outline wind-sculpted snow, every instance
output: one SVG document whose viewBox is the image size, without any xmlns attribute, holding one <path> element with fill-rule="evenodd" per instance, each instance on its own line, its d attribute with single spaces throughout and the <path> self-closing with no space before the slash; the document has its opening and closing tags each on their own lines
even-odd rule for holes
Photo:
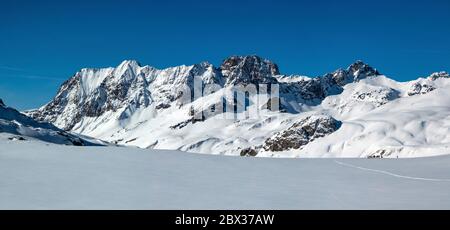
<svg viewBox="0 0 450 230">
<path fill-rule="evenodd" d="M 321 138 L 314 139 L 305 143 L 298 149 L 285 149 L 281 151 L 265 151 L 256 156 L 291 157 L 331 157 L 335 156 L 382 157 L 415 157 L 427 155 L 450 154 L 448 136 L 448 118 L 450 79 L 444 71 L 409 82 L 396 82 L 383 75 L 376 69 L 359 60 L 345 69 L 340 69 L 319 77 L 310 77 L 298 75 L 282 75 L 278 65 L 269 60 L 254 56 L 229 56 L 218 68 L 207 62 L 186 66 L 180 66 L 163 69 L 140 65 L 137 61 L 125 61 L 115 68 L 93 69 L 82 69 L 62 85 L 54 99 L 46 105 L 27 114 L 39 121 L 50 122 L 59 128 L 119 144 L 147 148 L 180 150 L 192 152 L 234 155 L 254 155 L 254 150 L 264 145 L 265 141 L 277 133 L 285 132 L 301 119 L 322 114 L 342 123 L 339 129 Z M 417 128 L 416 124 L 423 124 L 422 128 Z M 413 125 L 416 129 L 408 130 Z"/>
</svg>

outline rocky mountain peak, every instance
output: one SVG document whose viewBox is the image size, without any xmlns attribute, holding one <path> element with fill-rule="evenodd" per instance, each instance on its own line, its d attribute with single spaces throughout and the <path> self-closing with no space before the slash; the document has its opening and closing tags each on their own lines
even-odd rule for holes
<svg viewBox="0 0 450 230">
<path fill-rule="evenodd" d="M 220 68 L 222 72 L 223 76 L 227 78 L 226 85 L 246 84 L 273 83 L 277 82 L 273 75 L 279 75 L 279 69 L 277 65 L 269 60 L 260 57 L 255 55 L 251 55 L 249 56 L 232 56 L 224 60 Z"/>
<path fill-rule="evenodd" d="M 327 76 L 331 76 L 338 85 L 343 86 L 349 83 L 356 82 L 365 78 L 372 76 L 376 76 L 381 75 L 376 69 L 372 67 L 360 60 L 359 60 L 349 66 L 346 70 L 342 69 L 339 69 L 334 72 L 330 74 L 324 75 Z"/>
<path fill-rule="evenodd" d="M 428 78 L 432 80 L 435 80 L 441 78 L 450 78 L 450 77 L 449 73 L 445 72 L 446 71 L 442 71 L 440 72 L 436 72 L 431 74 Z"/>
<path fill-rule="evenodd" d="M 122 61 L 120 65 L 119 64 L 118 68 L 125 66 L 134 67 L 142 67 L 142 65 L 136 60 L 126 60 Z"/>
<path fill-rule="evenodd" d="M 114 75 L 120 77 L 133 77 L 137 72 L 140 67 L 141 69 L 141 66 L 139 62 L 135 60 L 124 60 L 120 65 L 115 68 L 115 72 Z"/>
<path fill-rule="evenodd" d="M 349 66 L 347 70 L 348 71 L 354 76 L 355 76 L 355 80 L 359 80 L 365 78 L 365 77 L 374 76 L 380 75 L 380 74 L 377 70 L 360 60 L 357 61 Z"/>
<path fill-rule="evenodd" d="M 0 101 L 0 106 L 5 107 L 5 105 L 3 101 L 2 100 L 1 98 Z"/>
</svg>

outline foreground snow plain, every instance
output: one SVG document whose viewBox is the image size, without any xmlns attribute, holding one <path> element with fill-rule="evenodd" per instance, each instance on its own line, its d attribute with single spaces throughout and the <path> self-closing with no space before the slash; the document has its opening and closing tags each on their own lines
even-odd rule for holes
<svg viewBox="0 0 450 230">
<path fill-rule="evenodd" d="M 0 174 L 5 176 L 0 177 L 0 209 L 450 209 L 450 203 L 450 156 L 408 159 L 279 159 L 234 157 L 194 154 L 174 151 L 146 150 L 130 147 L 81 147 L 57 145 L 32 140 L 24 141 L 10 141 L 4 133 L 0 137 Z"/>
</svg>

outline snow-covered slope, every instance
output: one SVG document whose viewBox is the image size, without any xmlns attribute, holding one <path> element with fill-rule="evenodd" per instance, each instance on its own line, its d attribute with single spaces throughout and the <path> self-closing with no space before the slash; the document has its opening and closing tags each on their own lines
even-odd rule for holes
<svg viewBox="0 0 450 230">
<path fill-rule="evenodd" d="M 385 77 L 378 77 L 345 86 L 344 94 L 327 97 L 320 106 L 321 110 L 337 119 L 342 121 L 342 127 L 335 132 L 315 142 L 311 143 L 299 151 L 291 151 L 292 155 L 311 157 L 412 157 L 450 154 L 450 79 L 444 78 L 434 80 L 428 79 L 421 79 L 412 82 L 400 83 L 395 82 Z M 435 89 L 434 90 L 411 95 L 411 90 L 417 84 L 426 85 Z"/>
<path fill-rule="evenodd" d="M 213 156 L 184 153 L 176 151 L 148 150 L 126 147 L 82 147 L 54 145 L 31 141 L 23 143 L 13 142 L 4 142 L 0 141 L 0 197 L 0 209 L 181 209 L 369 209 L 450 209 L 450 167 L 450 156 L 414 159 L 271 159 Z"/>
<path fill-rule="evenodd" d="M 50 143 L 81 146 L 86 145 L 102 145 L 102 142 L 91 138 L 75 135 L 62 130 L 49 123 L 42 122 L 38 122 L 12 108 L 6 106 L 0 98 L 0 139 L 7 139 L 11 141 L 26 141 L 29 139 L 35 139 Z"/>
<path fill-rule="evenodd" d="M 257 56 L 234 56 L 227 58 L 218 68 L 206 62 L 190 66 L 180 66 L 160 70 L 149 66 L 141 66 L 137 61 L 125 61 L 115 68 L 81 70 L 63 84 L 54 99 L 46 105 L 27 114 L 40 121 L 50 122 L 62 129 L 120 144 L 156 149 L 167 149 L 203 153 L 284 157 L 414 157 L 445 154 L 450 154 L 449 142 L 450 78 L 445 72 L 436 73 L 427 78 L 422 78 L 409 82 L 395 82 L 359 60 L 348 67 L 319 77 L 291 76 L 282 75 L 275 63 Z M 238 87 L 251 85 L 269 84 L 278 86 L 279 96 L 269 99 L 269 92 L 257 88 L 263 97 L 249 96 L 244 102 L 229 94 Z M 288 145 L 275 148 L 267 146 L 271 139 Z M 201 81 L 203 95 L 196 97 L 196 84 Z M 294 132 L 297 136 L 287 141 L 277 138 Z M 258 111 L 258 117 L 245 117 L 246 111 Z M 305 119 L 321 128 L 299 125 Z M 223 113 L 217 108 L 234 108 Z M 279 110 L 271 107 L 278 105 Z M 320 123 L 331 121 L 335 123 Z M 301 131 L 306 128 L 311 130 Z"/>
</svg>

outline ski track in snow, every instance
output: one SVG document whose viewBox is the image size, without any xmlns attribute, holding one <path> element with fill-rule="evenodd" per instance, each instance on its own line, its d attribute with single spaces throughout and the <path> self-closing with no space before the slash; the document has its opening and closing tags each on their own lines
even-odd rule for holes
<svg viewBox="0 0 450 230">
<path fill-rule="evenodd" d="M 318 209 L 340 210 L 371 209 L 383 210 L 390 209 L 448 209 L 450 205 L 450 184 L 448 180 L 436 179 L 450 174 L 450 157 L 422 158 L 414 161 L 412 166 L 410 160 L 402 159 L 395 160 L 347 159 L 270 159 L 211 156 L 174 151 L 146 150 L 128 147 L 78 147 L 49 144 L 37 140 L 19 141 L 10 141 L 7 134 L 0 133 L 0 174 L 9 176 L 0 177 L 0 209 L 43 209 L 47 210 L 74 209 L 108 210 L 189 209 L 224 209 L 228 210 L 241 209 L 257 210 L 264 209 L 299 209 L 303 210 Z M 430 178 L 416 179 L 413 175 Z"/>
<path fill-rule="evenodd" d="M 366 168 L 365 167 L 357 166 L 352 164 L 346 163 L 336 160 L 334 160 L 335 163 L 339 165 L 341 165 L 347 167 L 358 169 L 366 171 L 377 172 L 375 173 L 383 174 L 399 178 L 414 180 L 428 181 L 441 182 L 450 182 L 450 179 L 444 179 L 430 178 L 414 177 L 397 174 L 390 172 L 382 170 Z"/>
</svg>

